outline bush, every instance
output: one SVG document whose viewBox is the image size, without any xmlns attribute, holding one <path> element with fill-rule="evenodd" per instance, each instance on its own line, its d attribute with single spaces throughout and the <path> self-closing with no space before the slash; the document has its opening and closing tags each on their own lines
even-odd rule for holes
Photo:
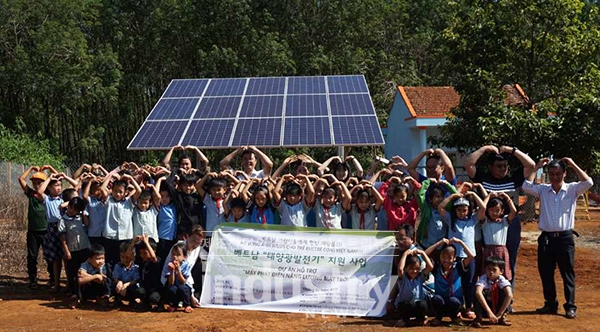
<svg viewBox="0 0 600 332">
<path fill-rule="evenodd" d="M 57 169 L 63 169 L 64 156 L 52 153 L 49 141 L 45 139 L 36 139 L 25 134 L 16 133 L 0 124 L 0 161 L 19 163 L 27 165 L 51 165 Z"/>
</svg>

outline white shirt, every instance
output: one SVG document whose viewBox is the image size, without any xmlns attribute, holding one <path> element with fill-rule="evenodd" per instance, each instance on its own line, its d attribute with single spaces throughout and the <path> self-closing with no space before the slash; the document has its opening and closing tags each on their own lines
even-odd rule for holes
<svg viewBox="0 0 600 332">
<path fill-rule="evenodd" d="M 281 216 L 281 225 L 294 226 L 302 227 L 306 227 L 307 225 L 306 215 L 309 213 L 311 208 L 307 206 L 304 200 L 294 205 L 289 205 L 286 201 L 282 200 L 277 208 Z"/>
<path fill-rule="evenodd" d="M 343 210 L 339 201 L 327 209 L 326 209 L 318 199 L 314 207 L 316 214 L 316 226 L 318 227 L 330 229 L 342 229 L 341 225 L 342 223 L 342 216 Z"/>
<path fill-rule="evenodd" d="M 563 183 L 559 191 L 555 192 L 550 184 L 533 184 L 531 181 L 525 180 L 522 187 L 523 191 L 540 199 L 540 218 L 538 223 L 538 227 L 541 231 L 552 232 L 556 232 L 570 230 L 574 228 L 574 219 L 576 207 L 576 201 L 578 197 L 593 186 L 593 181 L 591 178 L 585 181 L 568 183 Z"/>
<path fill-rule="evenodd" d="M 245 173 L 250 178 L 256 178 L 260 179 L 265 178 L 265 176 L 263 170 L 258 171 L 255 169 L 254 168 L 250 174 Z M 239 175 L 237 176 L 238 180 L 244 180 L 246 179 L 243 175 Z"/>
<path fill-rule="evenodd" d="M 135 208 L 133 214 L 132 218 L 133 224 L 133 236 L 142 235 L 146 234 L 156 242 L 159 242 L 157 227 L 157 217 L 159 212 L 153 205 L 147 210 L 142 212 L 139 208 Z"/>
</svg>

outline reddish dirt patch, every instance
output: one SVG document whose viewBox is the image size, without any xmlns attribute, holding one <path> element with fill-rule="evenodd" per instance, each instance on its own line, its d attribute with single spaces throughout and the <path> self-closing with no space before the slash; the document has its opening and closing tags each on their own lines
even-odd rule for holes
<svg viewBox="0 0 600 332">
<path fill-rule="evenodd" d="M 115 330 L 138 330 L 142 329 L 168 331 L 194 330 L 205 331 L 260 331 L 283 330 L 306 331 L 389 331 L 393 329 L 383 326 L 383 321 L 374 319 L 326 317 L 305 318 L 305 315 L 247 311 L 210 309 L 196 309 L 192 314 L 176 313 L 163 313 L 131 312 L 125 309 L 102 310 L 94 305 L 86 305 L 82 309 L 72 310 L 66 308 L 66 295 L 54 297 L 46 290 L 29 291 L 23 279 L 10 276 L 0 276 L 0 330 L 75 330 L 92 329 Z M 525 241 L 519 253 L 515 303 L 516 313 L 509 317 L 513 323 L 512 328 L 493 326 L 490 330 L 559 331 L 600 331 L 600 279 L 597 274 L 600 270 L 600 251 L 594 246 L 580 246 L 577 239 L 576 263 L 578 319 L 568 320 L 562 316 L 541 316 L 534 313 L 535 309 L 543 304 L 541 285 L 537 269 L 536 244 Z M 592 210 L 591 221 L 577 218 L 577 229 L 583 237 L 600 241 L 600 210 Z M 559 298 L 559 302 L 565 301 L 562 295 L 562 283 L 557 270 L 556 275 Z M 537 224 L 531 223 L 524 225 L 524 232 L 532 232 L 537 230 Z M 440 328 L 416 328 L 430 330 L 451 330 L 447 327 Z M 468 328 L 457 327 L 452 330 L 465 330 Z"/>
</svg>

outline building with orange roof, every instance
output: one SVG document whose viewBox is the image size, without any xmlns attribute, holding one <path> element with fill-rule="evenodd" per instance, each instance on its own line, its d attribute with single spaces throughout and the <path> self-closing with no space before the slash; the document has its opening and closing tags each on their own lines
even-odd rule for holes
<svg viewBox="0 0 600 332">
<path fill-rule="evenodd" d="M 445 124 L 447 116 L 451 113 L 452 109 L 458 106 L 460 102 L 460 96 L 452 86 L 435 86 L 431 87 L 419 86 L 415 87 L 397 86 L 394 101 L 387 122 L 387 128 L 382 129 L 386 139 L 385 154 L 388 158 L 396 155 L 400 156 L 408 162 L 422 151 L 432 147 L 426 140 L 431 136 L 436 136 L 440 135 L 439 126 Z M 518 84 L 504 85 L 502 88 L 505 93 L 505 104 L 510 105 L 524 105 L 529 103 L 529 98 Z M 444 148 L 456 166 L 463 166 L 465 156 L 459 155 L 456 150 Z M 465 128 L 465 134 L 468 134 L 468 128 Z M 421 166 L 425 166 L 423 160 Z"/>
</svg>

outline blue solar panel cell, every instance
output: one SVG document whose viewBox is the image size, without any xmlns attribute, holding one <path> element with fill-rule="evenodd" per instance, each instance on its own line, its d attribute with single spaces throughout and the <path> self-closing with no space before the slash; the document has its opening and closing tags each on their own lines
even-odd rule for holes
<svg viewBox="0 0 600 332">
<path fill-rule="evenodd" d="M 328 117 L 320 117 L 316 118 L 285 118 L 284 139 L 284 146 L 310 146 L 331 145 L 331 139 L 329 119 Z"/>
<path fill-rule="evenodd" d="M 340 94 L 338 95 L 330 95 L 331 114 L 335 116 L 336 115 L 366 115 L 375 113 L 369 94 Z"/>
<path fill-rule="evenodd" d="M 241 111 L 239 116 L 242 118 L 253 117 L 281 117 L 283 109 L 283 96 L 248 96 L 244 98 L 244 99 Z"/>
<path fill-rule="evenodd" d="M 228 146 L 235 120 L 233 119 L 224 119 L 220 120 L 193 120 L 182 142 L 182 145 L 192 145 L 200 147 L 224 147 Z"/>
<path fill-rule="evenodd" d="M 194 116 L 194 119 L 207 118 L 235 118 L 237 114 L 241 97 L 217 97 L 213 98 L 203 98 Z"/>
<path fill-rule="evenodd" d="M 237 125 L 233 141 L 232 146 L 245 146 L 249 145 L 264 146 L 280 146 L 281 129 L 282 119 L 280 118 L 274 118 L 266 119 L 239 119 Z"/>
<path fill-rule="evenodd" d="M 246 95 L 280 95 L 284 94 L 285 82 L 285 77 L 276 77 L 274 78 L 251 78 L 248 84 Z"/>
<path fill-rule="evenodd" d="M 151 122 L 147 121 L 143 125 L 136 136 L 130 144 L 129 148 L 141 148 L 150 149 L 165 148 L 177 145 L 187 125 L 188 121 L 161 121 Z"/>
<path fill-rule="evenodd" d="M 285 116 L 328 116 L 327 102 L 326 95 L 288 95 L 286 101 L 286 107 Z"/>
<path fill-rule="evenodd" d="M 374 116 L 364 116 L 362 117 L 334 117 L 332 118 L 334 137 L 336 145 L 365 145 L 384 144 L 382 136 L 379 128 L 378 119 Z"/>
<path fill-rule="evenodd" d="M 208 81 L 208 79 L 187 79 L 185 80 L 173 80 L 164 94 L 162 98 L 170 98 L 193 97 L 201 97 Z"/>
<path fill-rule="evenodd" d="M 213 79 L 210 83 L 204 96 L 239 96 L 243 95 L 244 90 L 247 80 L 248 79 Z"/>
<path fill-rule="evenodd" d="M 327 80 L 329 91 L 329 93 L 368 93 L 368 90 L 364 76 L 360 76 L 328 76 Z"/>
<path fill-rule="evenodd" d="M 148 119 L 153 120 L 176 119 L 180 119 L 185 120 L 189 119 L 200 99 L 201 98 L 187 98 L 185 99 L 162 99 L 158 102 L 153 110 L 150 115 Z"/>
<path fill-rule="evenodd" d="M 326 93 L 325 82 L 325 77 L 321 76 L 315 77 L 288 77 L 288 87 L 287 94 L 322 94 Z"/>
</svg>

